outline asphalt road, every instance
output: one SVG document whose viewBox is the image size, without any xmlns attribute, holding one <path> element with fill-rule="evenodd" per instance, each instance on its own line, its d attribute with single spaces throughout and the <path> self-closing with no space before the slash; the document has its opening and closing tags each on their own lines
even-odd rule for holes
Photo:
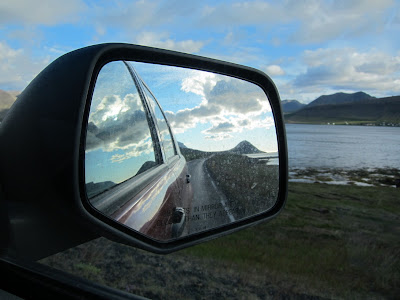
<svg viewBox="0 0 400 300">
<path fill-rule="evenodd" d="M 199 159 L 188 162 L 188 169 L 191 176 L 191 181 L 194 197 L 188 218 L 189 229 L 189 233 L 194 233 L 205 230 L 218 227 L 235 221 L 235 218 L 230 211 L 229 202 L 210 176 L 205 166 L 206 159 Z"/>
</svg>

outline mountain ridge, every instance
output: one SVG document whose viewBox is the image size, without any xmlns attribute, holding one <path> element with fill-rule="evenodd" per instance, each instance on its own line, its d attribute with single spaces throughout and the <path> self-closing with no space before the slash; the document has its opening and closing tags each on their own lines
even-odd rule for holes
<svg viewBox="0 0 400 300">
<path fill-rule="evenodd" d="M 339 124 L 373 125 L 396 126 L 400 126 L 400 96 L 377 98 L 363 92 L 357 92 L 355 93 L 337 93 L 330 95 L 323 95 L 299 109 L 294 111 L 288 111 L 284 104 L 282 105 L 286 123 L 322 124 L 332 123 Z"/>
<path fill-rule="evenodd" d="M 180 145 L 180 150 L 182 155 L 189 161 L 194 159 L 205 158 L 206 158 L 212 155 L 219 154 L 229 154 L 229 153 L 238 155 L 249 154 L 253 154 L 264 153 L 264 152 L 255 147 L 255 146 L 246 140 L 244 140 L 239 143 L 233 148 L 229 150 L 223 151 L 210 151 L 210 152 L 193 149 L 185 147 L 181 147 L 181 145 L 185 145 L 183 143 L 179 142 L 178 141 L 178 145 Z"/>
<path fill-rule="evenodd" d="M 16 91 L 7 91 L 0 89 L 0 122 L 2 121 L 12 105 L 16 100 L 20 92 Z"/>
<path fill-rule="evenodd" d="M 282 101 L 281 102 L 283 111 L 285 112 L 283 113 L 291 113 L 296 111 L 306 106 L 307 104 L 302 103 L 297 100 L 284 100 Z"/>
<path fill-rule="evenodd" d="M 358 102 L 363 100 L 370 99 L 377 99 L 366 93 L 359 91 L 361 92 L 351 93 L 345 93 L 341 92 L 329 95 L 323 95 L 311 102 L 307 105 L 308 107 L 320 105 L 327 105 L 342 104 Z"/>
<path fill-rule="evenodd" d="M 393 97 L 377 98 L 366 98 L 346 103 L 338 104 L 309 105 L 293 113 L 285 114 L 285 123 L 323 124 L 330 123 L 342 124 L 369 125 L 400 126 L 400 96 L 391 96 Z"/>
</svg>

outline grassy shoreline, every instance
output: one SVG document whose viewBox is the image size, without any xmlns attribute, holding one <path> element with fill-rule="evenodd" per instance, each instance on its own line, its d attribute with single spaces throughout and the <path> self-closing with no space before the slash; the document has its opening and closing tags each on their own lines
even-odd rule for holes
<svg viewBox="0 0 400 300">
<path fill-rule="evenodd" d="M 356 121 L 352 120 L 348 121 L 338 120 L 329 120 L 329 122 L 325 120 L 317 120 L 312 122 L 308 121 L 293 121 L 289 120 L 284 122 L 286 123 L 284 124 L 290 124 L 311 125 L 330 125 L 335 126 L 335 125 L 356 126 L 366 126 L 387 127 L 400 127 L 400 123 L 393 122 L 387 121 L 389 122 L 375 121 Z"/>
<path fill-rule="evenodd" d="M 245 230 L 165 256 L 157 255 L 101 239 L 90 242 L 45 259 L 42 263 L 104 284 L 152 298 L 164 298 L 183 297 L 187 298 L 246 297 L 300 299 L 356 299 L 395 299 L 400 293 L 400 190 L 388 187 L 365 187 L 299 183 L 290 183 L 287 205 L 279 216 L 273 220 Z"/>
<path fill-rule="evenodd" d="M 291 168 L 289 171 L 289 182 L 316 183 L 321 183 L 337 185 L 375 186 L 400 187 L 400 170 L 396 168 L 367 168 L 353 169 L 349 170 L 340 168 Z"/>
<path fill-rule="evenodd" d="M 289 195 L 286 207 L 279 217 L 272 221 L 196 247 L 187 249 L 186 252 L 199 257 L 208 257 L 218 261 L 235 264 L 244 272 L 264 273 L 270 279 L 297 292 L 308 293 L 331 298 L 358 298 L 362 297 L 375 298 L 386 297 L 393 298 L 400 293 L 400 219 L 400 190 L 384 187 L 365 187 L 296 183 L 290 183 L 289 188 Z"/>
</svg>

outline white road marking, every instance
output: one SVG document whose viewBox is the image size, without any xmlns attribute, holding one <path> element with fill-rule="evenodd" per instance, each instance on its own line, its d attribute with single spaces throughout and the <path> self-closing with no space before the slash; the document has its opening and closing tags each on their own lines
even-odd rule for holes
<svg viewBox="0 0 400 300">
<path fill-rule="evenodd" d="M 236 221 L 234 216 L 231 213 L 229 209 L 226 204 L 225 199 L 225 195 L 222 194 L 215 184 L 212 178 L 206 169 L 205 167 L 204 170 L 204 171 L 210 179 L 210 181 L 215 190 L 220 196 L 220 201 L 224 208 L 231 222 L 235 222 Z"/>
</svg>

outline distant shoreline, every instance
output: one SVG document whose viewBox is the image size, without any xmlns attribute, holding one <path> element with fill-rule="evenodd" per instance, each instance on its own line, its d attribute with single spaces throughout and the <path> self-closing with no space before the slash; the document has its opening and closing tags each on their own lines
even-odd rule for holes
<svg viewBox="0 0 400 300">
<path fill-rule="evenodd" d="M 366 122 L 345 122 L 341 121 L 337 122 L 314 122 L 316 123 L 308 122 L 297 122 L 285 121 L 285 124 L 289 124 L 308 125 L 328 125 L 337 126 L 341 125 L 348 126 L 360 126 L 381 127 L 400 127 L 400 123 L 388 123 L 384 122 L 378 123 L 373 123 L 365 121 Z"/>
</svg>

